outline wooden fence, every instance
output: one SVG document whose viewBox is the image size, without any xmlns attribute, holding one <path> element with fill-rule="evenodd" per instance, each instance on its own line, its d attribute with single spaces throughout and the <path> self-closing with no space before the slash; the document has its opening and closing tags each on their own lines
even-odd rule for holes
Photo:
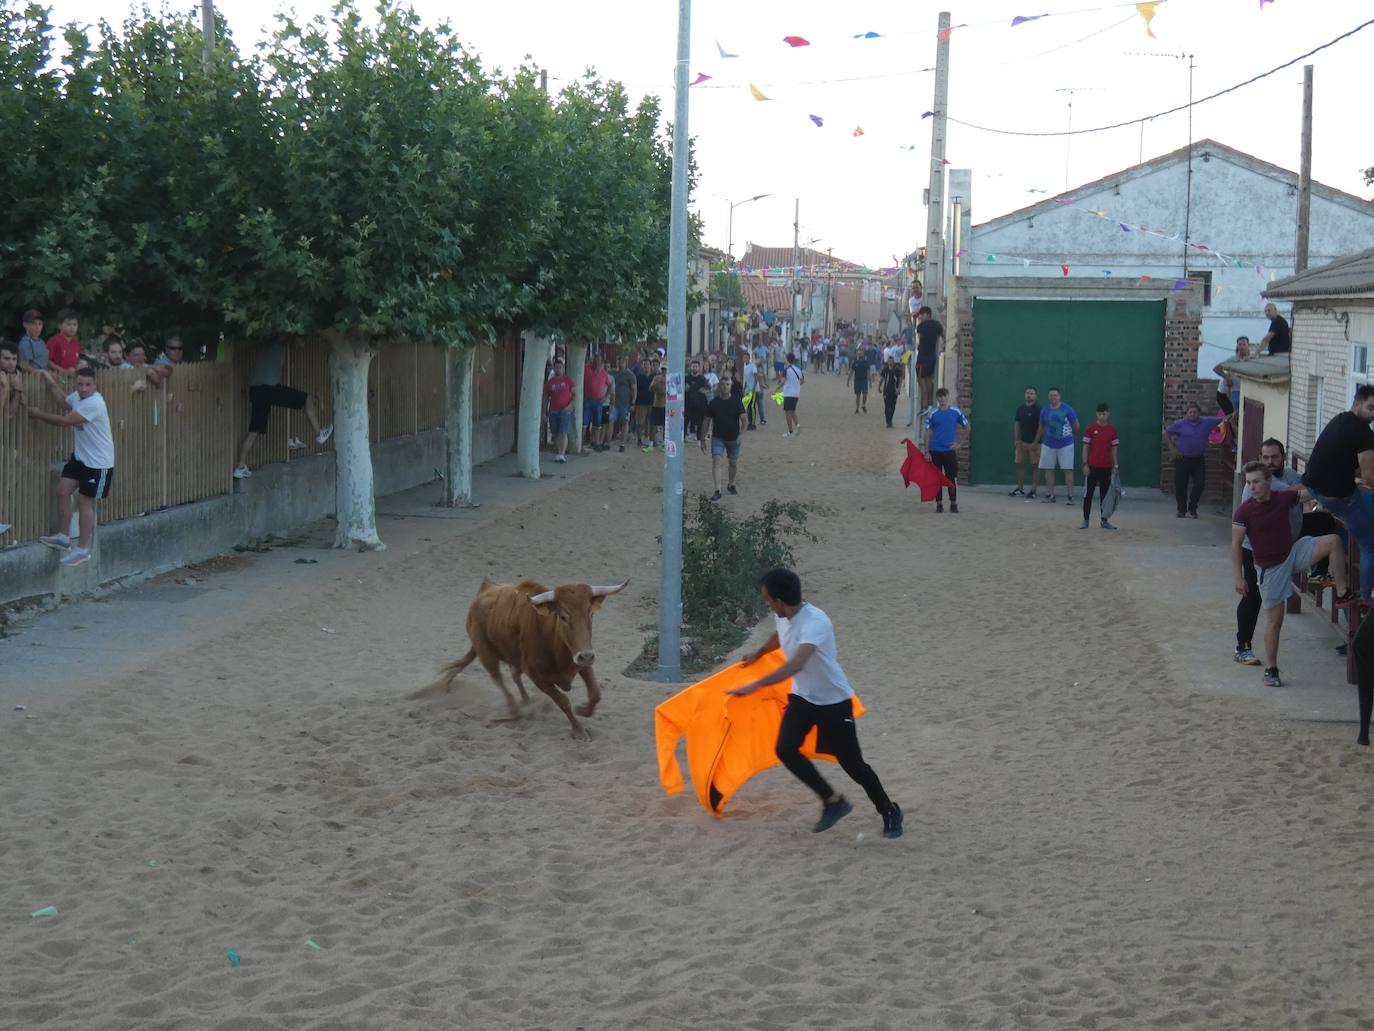
<svg viewBox="0 0 1374 1031">
<path fill-rule="evenodd" d="M 235 345 L 224 363 L 184 363 L 162 386 L 133 389 L 142 375 L 127 369 L 97 370 L 97 386 L 109 409 L 117 464 L 110 496 L 98 508 L 102 524 L 233 491 L 232 467 L 249 421 L 248 388 L 257 354 L 256 345 Z M 0 414 L 0 521 L 14 527 L 0 543 L 30 540 L 51 530 L 56 479 L 72 448 L 72 429 L 53 427 L 14 412 Z M 370 433 L 374 442 L 444 426 L 447 402 L 447 369 L 444 349 L 427 343 L 395 341 L 381 347 L 369 370 Z M 518 389 L 520 352 L 518 338 L 479 349 L 476 356 L 475 413 L 478 418 L 514 411 Z M 304 412 L 274 409 L 267 431 L 248 457 L 251 468 L 331 450 L 333 441 L 317 446 Z M 283 381 L 316 396 L 322 425 L 333 423 L 327 349 L 322 343 L 307 341 L 286 348 Z M 23 376 L 27 402 L 55 413 L 63 410 L 38 375 Z M 289 450 L 291 436 L 307 443 L 305 450 Z"/>
</svg>

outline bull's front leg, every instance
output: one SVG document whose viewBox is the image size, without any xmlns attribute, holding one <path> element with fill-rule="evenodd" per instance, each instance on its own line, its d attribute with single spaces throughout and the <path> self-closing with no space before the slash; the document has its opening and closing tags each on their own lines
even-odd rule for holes
<svg viewBox="0 0 1374 1031">
<path fill-rule="evenodd" d="M 578 721 L 573 711 L 567 692 L 571 685 L 571 680 L 566 684 L 559 684 L 532 676 L 531 677 L 537 687 L 552 699 L 564 713 L 570 721 L 572 736 L 576 739 L 589 739 L 591 735 L 586 730 Z"/>
<path fill-rule="evenodd" d="M 601 698 L 601 690 L 593 667 L 587 667 L 579 670 L 579 674 L 586 687 L 588 697 L 586 702 L 576 708 L 578 715 L 586 717 L 592 716 Z"/>
</svg>

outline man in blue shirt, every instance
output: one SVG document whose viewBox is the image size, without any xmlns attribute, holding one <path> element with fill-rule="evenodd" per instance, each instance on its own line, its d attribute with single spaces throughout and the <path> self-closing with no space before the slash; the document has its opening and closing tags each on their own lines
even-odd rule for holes
<svg viewBox="0 0 1374 1031">
<path fill-rule="evenodd" d="M 1075 462 L 1075 442 L 1080 429 L 1079 421 L 1073 408 L 1062 400 L 1058 387 L 1051 387 L 1048 392 L 1049 405 L 1041 410 L 1039 431 L 1035 443 L 1040 445 L 1039 469 L 1044 473 L 1045 486 L 1048 492 L 1045 501 L 1050 504 L 1056 501 L 1054 469 L 1063 469 L 1068 504 L 1073 505 L 1073 481 Z"/>
<path fill-rule="evenodd" d="M 960 429 L 969 426 L 969 421 L 959 408 L 950 406 L 948 389 L 941 387 L 935 393 L 937 407 L 928 414 L 925 420 L 927 450 L 932 464 L 950 480 L 950 512 L 958 514 L 956 481 L 958 468 L 956 447 Z M 937 495 L 936 512 L 943 512 L 943 500 L 944 488 L 942 484 Z"/>
<path fill-rule="evenodd" d="M 1205 454 L 1210 432 L 1225 420 L 1220 417 L 1200 417 L 1200 406 L 1194 401 L 1187 405 L 1185 418 L 1176 421 L 1164 429 L 1164 438 L 1173 457 L 1177 518 L 1198 518 L 1197 507 L 1205 486 Z"/>
</svg>

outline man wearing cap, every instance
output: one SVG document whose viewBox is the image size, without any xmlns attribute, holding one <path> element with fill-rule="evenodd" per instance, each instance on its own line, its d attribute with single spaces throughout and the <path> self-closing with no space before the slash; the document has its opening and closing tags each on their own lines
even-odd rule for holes
<svg viewBox="0 0 1374 1031">
<path fill-rule="evenodd" d="M 44 322 L 42 314 L 38 309 L 30 309 L 23 314 L 23 322 L 25 333 L 18 341 L 19 366 L 22 371 L 31 372 L 49 369 L 50 363 L 47 345 L 42 336 Z"/>
</svg>

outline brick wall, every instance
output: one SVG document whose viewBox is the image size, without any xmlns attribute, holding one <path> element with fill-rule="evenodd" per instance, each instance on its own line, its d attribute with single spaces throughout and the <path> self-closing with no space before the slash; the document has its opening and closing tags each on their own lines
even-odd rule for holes
<svg viewBox="0 0 1374 1031">
<path fill-rule="evenodd" d="M 1164 350 L 1162 427 L 1184 417 L 1189 403 L 1197 402 L 1203 415 L 1214 415 L 1218 409 L 1216 390 L 1218 382 L 1215 378 L 1199 378 L 1197 374 L 1198 352 L 1201 341 L 1201 320 L 1196 307 L 1186 295 L 1189 291 L 1170 291 L 1167 301 Z M 1224 508 L 1230 506 L 1233 490 L 1234 453 L 1229 449 L 1209 447 L 1207 452 L 1206 487 L 1202 503 Z M 1171 495 L 1174 490 L 1173 464 L 1168 446 L 1160 434 L 1160 485 L 1163 492 Z"/>
</svg>

